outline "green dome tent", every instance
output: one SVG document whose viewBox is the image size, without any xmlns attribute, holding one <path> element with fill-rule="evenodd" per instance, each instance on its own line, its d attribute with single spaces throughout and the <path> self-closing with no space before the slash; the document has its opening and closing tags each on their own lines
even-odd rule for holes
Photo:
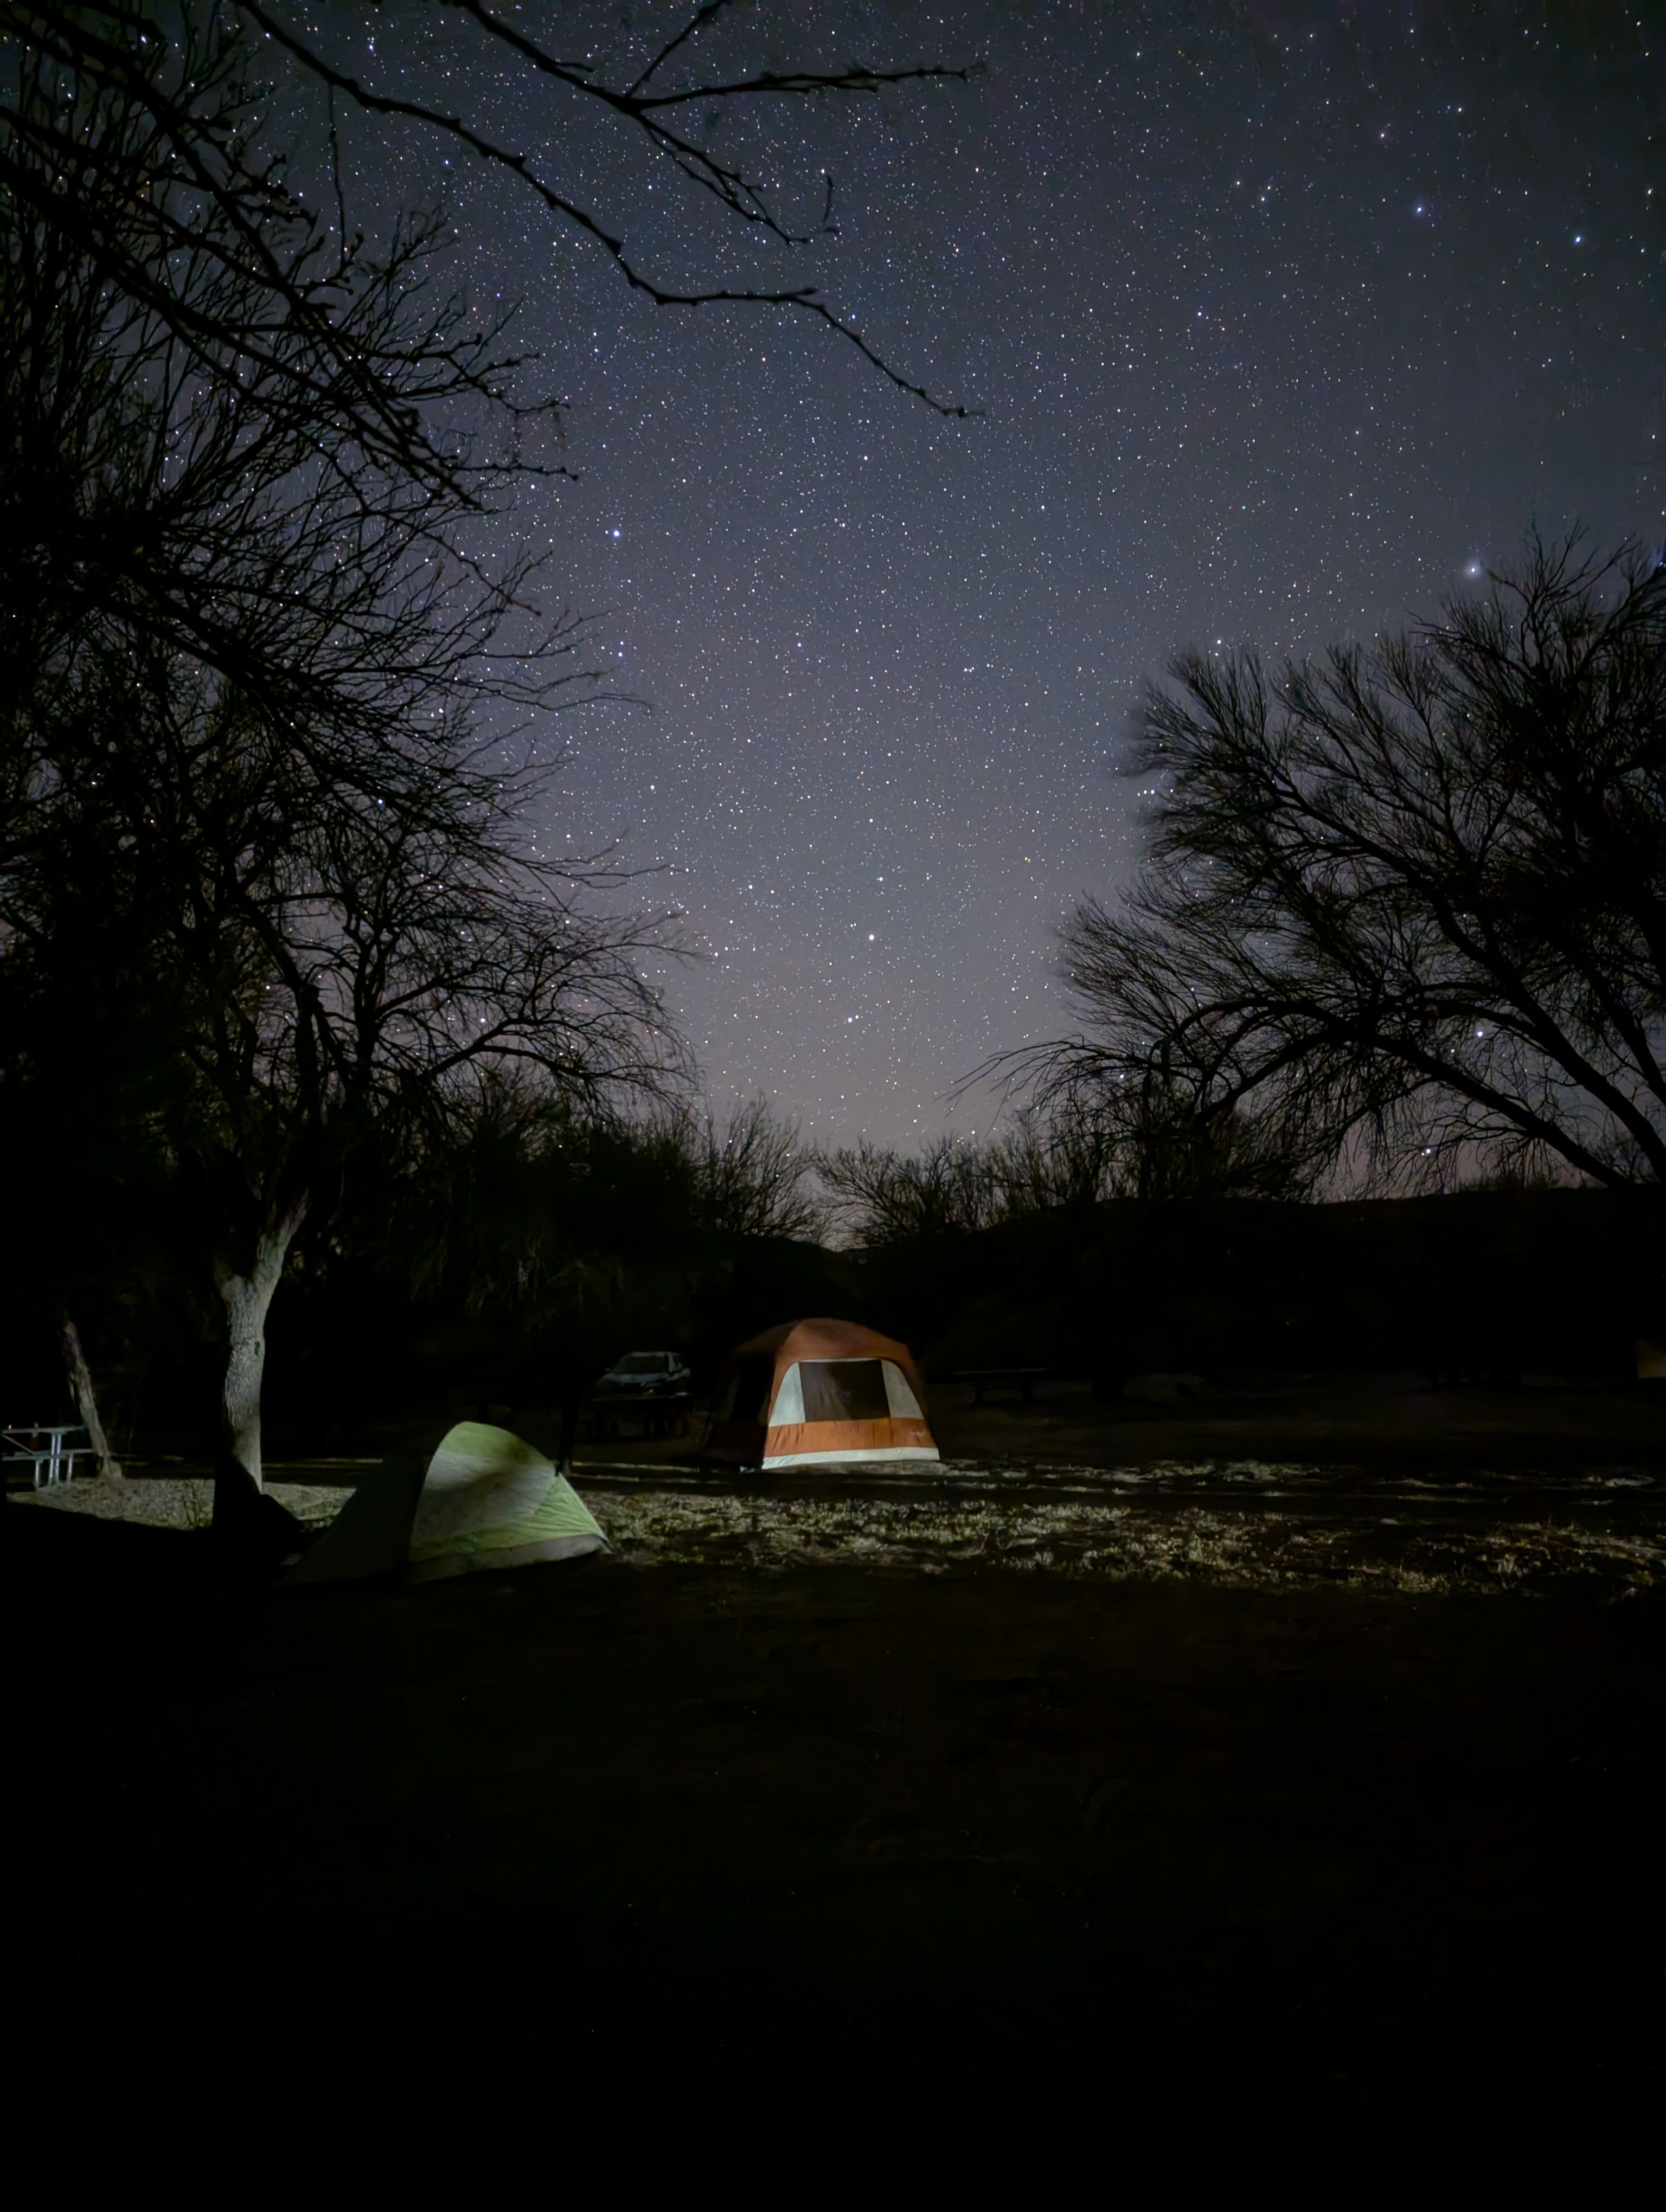
<svg viewBox="0 0 1666 2212">
<path fill-rule="evenodd" d="M 389 1468 L 360 1486 L 327 1531 L 282 1578 L 284 1587 L 353 1579 L 403 1570 L 407 1581 L 433 1581 L 479 1570 L 494 1570 L 580 1557 L 605 1547 L 606 1538 L 582 1501 L 545 1456 L 507 1430 L 465 1422 L 447 1433 L 426 1468 Z"/>
</svg>

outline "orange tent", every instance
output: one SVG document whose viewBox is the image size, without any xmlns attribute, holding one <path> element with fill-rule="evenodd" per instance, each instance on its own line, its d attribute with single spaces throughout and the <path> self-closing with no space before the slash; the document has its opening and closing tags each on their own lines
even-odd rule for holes
<svg viewBox="0 0 1666 2212">
<path fill-rule="evenodd" d="M 939 1456 L 925 1419 L 923 1384 L 908 1347 L 854 1322 L 811 1318 L 771 1329 L 737 1347 L 727 1387 L 721 1394 L 704 1449 L 708 1455 L 774 1469 L 815 1464 L 903 1460 L 937 1460 Z"/>
</svg>

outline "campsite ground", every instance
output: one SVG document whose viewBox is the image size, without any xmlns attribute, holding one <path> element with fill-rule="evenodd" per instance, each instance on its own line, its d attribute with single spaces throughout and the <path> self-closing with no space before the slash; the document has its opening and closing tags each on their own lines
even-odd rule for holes
<svg viewBox="0 0 1666 2212">
<path fill-rule="evenodd" d="M 1085 1382 L 1047 1379 L 1036 1383 L 1029 1404 L 1011 1394 L 977 1406 L 970 1382 L 938 1384 L 929 1396 L 933 1431 L 945 1456 L 1096 1466 L 1246 1458 L 1358 1463 L 1394 1462 L 1443 1468 L 1626 1462 L 1666 1465 L 1666 1386 L 1580 1387 L 1546 1376 L 1528 1384 L 1463 1383 L 1438 1388 L 1420 1373 L 1363 1371 L 1298 1377 L 1248 1376 L 1240 1388 L 1221 1381 L 1176 1389 L 1173 1398 L 1097 1397 Z M 629 1437 L 582 1446 L 582 1456 L 597 1463 L 674 1461 L 690 1455 L 688 1439 Z M 515 1411 L 514 1420 L 526 1433 L 556 1431 L 555 1415 Z"/>
<path fill-rule="evenodd" d="M 1145 2120 L 1166 2091 L 1222 2142 L 1338 2125 L 1403 2131 L 1420 2116 L 1483 2131 L 1551 2112 L 1619 2130 L 1654 2076 L 1666 1605 L 1656 1595 L 1411 1595 L 1345 1587 L 1231 1588 L 1182 1577 L 1105 1582 L 971 1566 L 931 1573 L 822 1565 L 768 1573 L 605 1559 L 431 1586 L 279 1593 L 216 1588 L 201 1572 L 202 1537 L 14 1509 L 5 1513 L 10 1619 L 23 1639 L 13 1753 L 34 1876 L 9 1892 L 13 1951 L 114 2049 L 143 2045 L 164 1992 L 216 2036 L 247 2013 L 273 2049 L 327 2048 L 346 2063 L 368 2037 L 468 2036 L 577 2070 L 590 2096 L 628 2081 L 704 2081 L 736 2108 L 772 2081 L 865 2097 L 880 2078 L 992 2113 L 1044 2083 L 1061 2110 Z"/>
</svg>

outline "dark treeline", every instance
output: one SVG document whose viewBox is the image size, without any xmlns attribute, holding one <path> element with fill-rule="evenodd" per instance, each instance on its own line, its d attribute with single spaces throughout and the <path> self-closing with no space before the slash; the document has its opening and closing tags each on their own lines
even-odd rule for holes
<svg viewBox="0 0 1666 2212">
<path fill-rule="evenodd" d="M 265 1424 L 273 1457 L 379 1449 L 395 1430 L 505 1412 L 554 1449 L 603 1368 L 628 1346 L 677 1348 L 706 1389 L 736 1340 L 769 1322 L 808 1311 L 859 1317 L 914 1344 L 933 1383 L 978 1368 L 1033 1365 L 1116 1392 L 1131 1375 L 1178 1370 L 1223 1384 L 1273 1371 L 1400 1370 L 1431 1381 L 1511 1383 L 1533 1374 L 1620 1388 L 1633 1376 L 1635 1341 L 1666 1340 L 1663 1194 L 1504 1185 L 1430 1197 L 1304 1205 L 1223 1198 L 1008 1206 L 986 1225 L 891 1226 L 862 1248 L 816 1243 L 809 1158 L 757 1108 L 743 1115 L 782 1172 L 739 1176 L 724 1157 L 726 1132 L 691 1115 L 613 1126 L 542 1115 L 533 1130 L 507 1104 L 435 1176 L 405 1166 L 366 1179 L 330 1239 L 304 1243 L 272 1317 Z M 90 1290 L 82 1315 L 117 1447 L 202 1455 L 212 1448 L 218 1351 L 214 1314 L 197 1278 L 172 1264 L 161 1237 L 142 1264 Z M 57 1349 L 37 1303 L 13 1281 L 7 1294 L 15 1373 L 23 1350 L 40 1390 L 52 1388 Z"/>
<path fill-rule="evenodd" d="M 1159 1071 L 1134 1086 L 1110 1085 L 1108 1097 L 1093 1097 L 1083 1085 L 1045 1107 L 1024 1107 L 987 1139 L 945 1134 L 910 1153 L 867 1142 L 818 1154 L 817 1166 L 830 1217 L 842 1241 L 866 1250 L 977 1230 L 1057 1208 L 1077 1210 L 1118 1197 L 1151 1200 L 1306 1196 L 1308 1187 L 1292 1163 L 1262 1141 L 1244 1115 L 1201 1115 Z"/>
<path fill-rule="evenodd" d="M 1530 1375 L 1620 1389 L 1633 1384 L 1638 1341 L 1666 1341 L 1666 1285 L 1658 1256 L 1666 1241 L 1666 1193 L 1502 1186 L 1432 1196 L 1305 1205 L 1236 1200 L 1110 1200 L 1096 1206 L 1011 1214 L 983 1230 L 889 1243 L 863 1255 L 858 1275 L 868 1316 L 914 1342 L 934 1382 L 971 1370 L 1029 1365 L 1083 1378 L 1113 1394 L 1133 1375 L 1180 1371 L 1226 1384 L 1267 1373 L 1396 1370 L 1433 1384 L 1471 1380 L 1509 1386 Z"/>
<path fill-rule="evenodd" d="M 442 1146 L 372 1151 L 357 1160 L 325 1231 L 299 1239 L 272 1315 L 262 1423 L 269 1456 L 344 1449 L 390 1418 L 423 1424 L 452 1413 L 537 1409 L 555 1433 L 573 1425 L 599 1372 L 629 1346 L 666 1346 L 693 1354 L 703 1375 L 757 1316 L 842 1297 L 836 1261 L 813 1241 L 822 1218 L 807 1152 L 760 1101 L 740 1106 L 721 1121 L 678 1103 L 631 1115 L 599 1115 L 522 1085 L 487 1085 L 468 1121 L 453 1120 Z M 205 1455 L 216 1448 L 215 1400 L 223 1350 L 212 1289 L 170 1216 L 178 1197 L 162 1159 L 148 1192 L 127 1186 L 129 1206 L 76 1279 L 76 1322 L 97 1362 L 100 1405 L 116 1449 Z M 11 1385 L 44 1398 L 61 1389 L 56 1326 L 34 1284 L 10 1277 L 5 1297 Z"/>
<path fill-rule="evenodd" d="M 1258 1141 L 1169 1109 L 1096 1121 L 1079 1098 L 1046 1115 L 1031 1108 L 988 1139 L 941 1139 L 911 1153 L 864 1145 L 820 1162 L 832 1218 L 850 1249 L 840 1287 L 859 1286 L 865 1314 L 915 1344 L 934 1381 L 979 1368 L 1035 1365 L 1114 1391 L 1132 1374 L 1181 1370 L 1218 1380 L 1266 1370 L 1400 1369 L 1429 1379 L 1514 1382 L 1528 1372 L 1622 1386 L 1634 1376 L 1637 1343 L 1666 1344 L 1666 1193 L 1644 1184 L 1610 1189 L 1508 1168 L 1470 1174 L 1440 1194 L 1310 1201 L 1300 1177 L 1269 1178 Z"/>
</svg>

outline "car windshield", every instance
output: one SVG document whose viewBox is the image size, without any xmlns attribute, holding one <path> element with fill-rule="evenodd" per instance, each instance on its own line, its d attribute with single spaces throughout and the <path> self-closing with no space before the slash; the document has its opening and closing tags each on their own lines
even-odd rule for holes
<svg viewBox="0 0 1666 2212">
<path fill-rule="evenodd" d="M 671 1355 L 661 1353 L 638 1353 L 627 1356 L 619 1361 L 613 1371 L 622 1375 L 643 1375 L 665 1373 L 671 1364 Z"/>
</svg>

